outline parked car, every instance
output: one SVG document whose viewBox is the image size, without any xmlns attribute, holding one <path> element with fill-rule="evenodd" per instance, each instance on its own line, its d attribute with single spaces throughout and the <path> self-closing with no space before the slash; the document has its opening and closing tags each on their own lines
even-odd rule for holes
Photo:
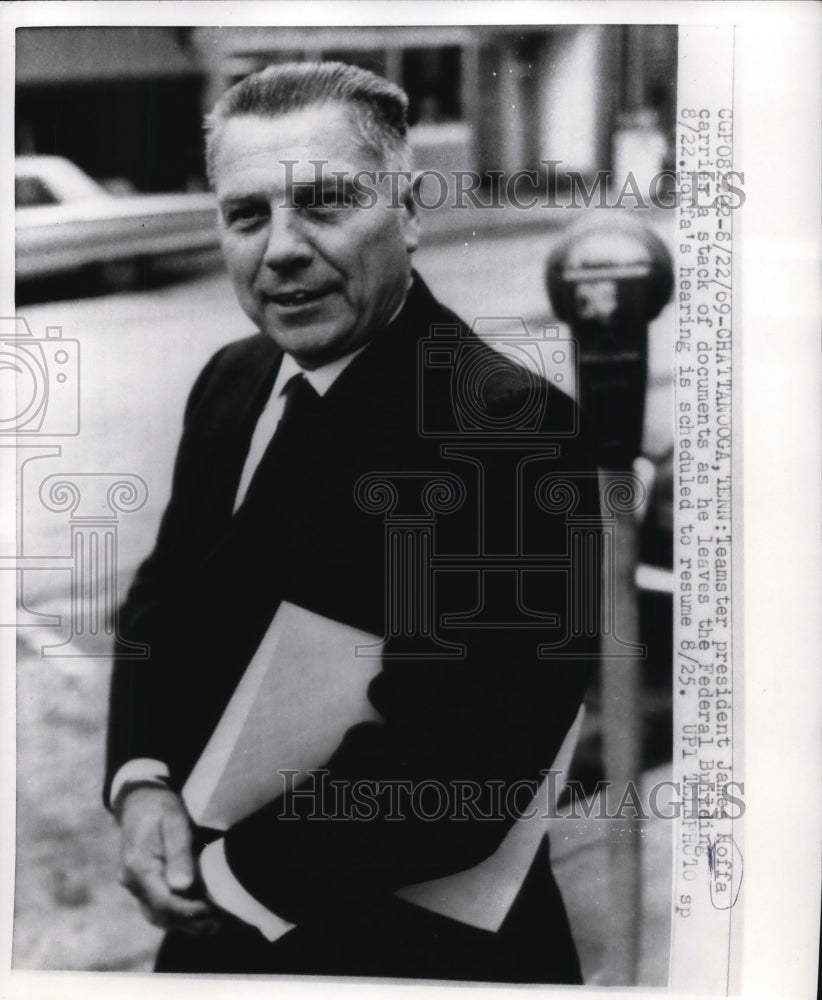
<svg viewBox="0 0 822 1000">
<path fill-rule="evenodd" d="M 53 156 L 19 156 L 15 162 L 16 273 L 18 281 L 47 277 L 81 269 L 93 269 L 106 284 L 119 289 L 135 284 L 143 263 L 183 253 L 212 249 L 218 245 L 215 201 L 211 193 L 149 194 L 114 194 L 65 158 Z"/>
</svg>

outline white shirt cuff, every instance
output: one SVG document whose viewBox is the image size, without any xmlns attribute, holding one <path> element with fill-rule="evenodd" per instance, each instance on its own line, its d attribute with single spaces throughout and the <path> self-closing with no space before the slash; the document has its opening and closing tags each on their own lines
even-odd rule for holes
<svg viewBox="0 0 822 1000">
<path fill-rule="evenodd" d="M 116 773 L 113 780 L 109 796 L 109 804 L 110 808 L 117 801 L 118 797 L 128 784 L 135 783 L 154 783 L 165 786 L 170 778 L 170 773 L 166 764 L 157 760 L 145 758 L 139 758 L 128 761 Z"/>
<path fill-rule="evenodd" d="M 256 927 L 270 943 L 275 941 L 295 926 L 279 917 L 265 907 L 246 890 L 233 874 L 226 859 L 223 839 L 219 839 L 206 846 L 200 857 L 200 871 L 209 895 L 217 905 L 246 923 Z"/>
</svg>

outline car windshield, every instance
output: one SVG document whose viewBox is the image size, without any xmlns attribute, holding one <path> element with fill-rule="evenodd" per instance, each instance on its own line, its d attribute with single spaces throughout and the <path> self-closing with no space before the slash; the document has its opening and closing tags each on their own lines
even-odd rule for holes
<svg viewBox="0 0 822 1000">
<path fill-rule="evenodd" d="M 72 162 L 62 157 L 50 156 L 19 156 L 15 162 L 16 188 L 16 207 L 31 207 L 61 203 L 94 201 L 113 197 L 103 187 Z"/>
<path fill-rule="evenodd" d="M 55 204 L 59 200 L 47 185 L 40 177 L 23 175 L 15 177 L 15 207 L 24 207 Z"/>
</svg>

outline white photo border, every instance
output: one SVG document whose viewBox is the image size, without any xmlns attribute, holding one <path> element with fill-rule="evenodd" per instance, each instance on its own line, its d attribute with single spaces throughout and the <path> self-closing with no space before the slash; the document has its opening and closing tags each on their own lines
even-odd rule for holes
<svg viewBox="0 0 822 1000">
<path fill-rule="evenodd" d="M 736 584 L 735 599 L 744 624 L 736 643 L 744 645 L 746 817 L 744 940 L 739 994 L 744 997 L 814 996 L 820 904 L 822 675 L 819 669 L 821 586 L 819 548 L 820 392 L 819 349 L 820 295 L 820 8 L 811 2 L 749 3 L 439 3 L 409 3 L 7 3 L 0 9 L 3 149 L 14 150 L 14 27 L 61 24 L 113 25 L 303 23 L 449 24 L 458 23 L 730 23 L 736 26 L 735 108 L 737 127 L 734 168 L 745 171 L 746 204 L 733 223 L 741 253 L 741 295 L 735 303 L 740 329 L 735 420 L 742 448 L 742 504 L 734 509 L 734 527 L 744 535 L 744 585 Z M 0 629 L 3 668 L 1 684 L 3 822 L 0 828 L 0 960 L 4 997 L 93 997 L 194 996 L 207 989 L 210 997 L 237 995 L 237 980 L 128 975 L 10 972 L 14 865 L 14 655 L 12 629 Z M 13 315 L 13 232 L 7 212 L 0 240 L 0 308 Z M 325 983 L 277 981 L 278 997 L 323 996 L 329 987 Z M 334 985 L 337 995 L 388 995 L 399 986 L 355 981 Z M 430 997 L 472 987 L 403 985 L 406 995 Z M 271 994 L 272 982 L 250 977 L 241 984 L 244 996 Z M 0 177 L 1 204 L 13 204 L 7 156 Z M 14 503 L 7 467 L 2 469 L 5 511 Z M 614 998 L 621 990 L 584 987 L 586 995 Z M 541 987 L 538 996 L 567 995 L 568 989 Z M 494 995 L 519 996 L 521 989 L 494 987 Z M 9 599 L 8 579 L 2 579 L 4 603 Z"/>
</svg>

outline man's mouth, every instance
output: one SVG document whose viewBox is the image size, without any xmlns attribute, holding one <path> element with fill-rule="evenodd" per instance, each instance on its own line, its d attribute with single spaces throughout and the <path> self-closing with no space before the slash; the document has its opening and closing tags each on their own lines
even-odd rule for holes
<svg viewBox="0 0 822 1000">
<path fill-rule="evenodd" d="M 317 289 L 300 289 L 272 294 L 266 296 L 269 301 L 280 307 L 286 308 L 303 306 L 315 302 L 324 297 L 328 294 L 328 289 L 321 288 Z"/>
</svg>

